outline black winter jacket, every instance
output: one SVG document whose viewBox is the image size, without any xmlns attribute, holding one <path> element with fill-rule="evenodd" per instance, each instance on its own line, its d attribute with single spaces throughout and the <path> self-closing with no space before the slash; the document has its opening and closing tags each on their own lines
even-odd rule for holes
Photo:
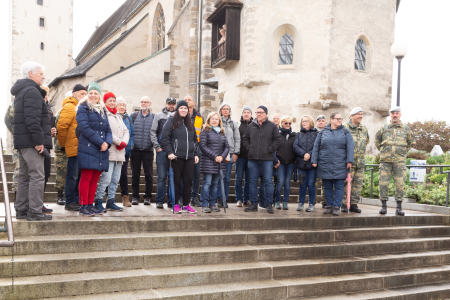
<svg viewBox="0 0 450 300">
<path fill-rule="evenodd" d="M 296 156 L 294 152 L 293 147 L 294 141 L 296 137 L 296 133 L 294 132 L 291 133 L 287 135 L 283 135 L 280 130 L 281 140 L 280 145 L 276 151 L 276 155 L 278 159 L 281 164 L 290 164 L 295 162 Z"/>
<path fill-rule="evenodd" d="M 281 137 L 279 133 L 279 130 L 275 124 L 267 119 L 260 126 L 256 119 L 254 119 L 249 125 L 243 137 L 243 143 L 248 152 L 248 159 L 257 160 L 272 161 L 274 157 L 274 153 L 279 146 L 281 141 Z"/>
<path fill-rule="evenodd" d="M 293 147 L 295 154 L 297 155 L 296 160 L 296 165 L 298 169 L 307 170 L 313 169 L 312 162 L 311 163 L 312 153 L 313 149 L 316 138 L 319 132 L 316 128 L 311 128 L 307 130 L 301 127 L 301 131 L 296 135 Z M 304 156 L 307 152 L 310 156 L 310 159 L 308 161 L 304 161 Z"/>
<path fill-rule="evenodd" d="M 15 96 L 14 105 L 14 148 L 31 148 L 40 145 L 44 145 L 45 148 L 52 149 L 52 142 L 50 122 L 48 114 L 47 106 L 44 100 L 45 90 L 41 89 L 39 85 L 30 79 L 19 79 L 11 89 L 11 94 Z"/>
<path fill-rule="evenodd" d="M 198 155 L 198 145 L 197 136 L 195 132 L 195 129 L 191 130 L 187 129 L 184 124 L 180 127 L 174 127 L 174 116 L 169 117 L 164 125 L 161 136 L 160 144 L 167 156 L 171 154 L 175 154 L 178 159 L 191 159 Z"/>
<path fill-rule="evenodd" d="M 247 128 L 248 128 L 248 125 L 252 122 L 253 118 L 249 118 L 251 119 L 249 121 L 245 121 L 241 115 L 241 117 L 239 129 L 241 140 L 242 141 L 243 141 L 243 137 Z M 248 151 L 244 145 L 243 142 L 241 142 L 239 155 L 238 156 L 239 158 L 248 159 Z"/>
<path fill-rule="evenodd" d="M 214 130 L 207 131 L 203 130 L 200 135 L 200 148 L 202 152 L 202 156 L 201 173 L 212 174 L 219 174 L 219 164 L 214 161 L 217 156 L 222 156 L 224 159 L 221 164 L 222 173 L 225 172 L 225 159 L 229 152 L 229 145 L 227 139 L 225 135 L 216 133 Z"/>
</svg>

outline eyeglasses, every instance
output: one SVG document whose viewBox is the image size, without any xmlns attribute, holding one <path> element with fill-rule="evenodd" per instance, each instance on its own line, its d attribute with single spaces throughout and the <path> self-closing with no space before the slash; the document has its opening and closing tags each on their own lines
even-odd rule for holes
<svg viewBox="0 0 450 300">
<path fill-rule="evenodd" d="M 264 112 L 257 111 L 256 114 L 264 114 L 266 112 L 262 111 Z"/>
<path fill-rule="evenodd" d="M 308 121 L 302 121 L 303 124 L 308 123 L 310 122 Z"/>
<path fill-rule="evenodd" d="M 144 104 L 148 104 L 151 102 L 147 101 L 142 101 L 139 103 Z"/>
<path fill-rule="evenodd" d="M 291 125 L 292 123 L 285 122 L 284 124 L 287 125 Z"/>
<path fill-rule="evenodd" d="M 339 121 L 342 121 L 344 119 L 342 118 L 332 118 L 337 120 Z"/>
</svg>

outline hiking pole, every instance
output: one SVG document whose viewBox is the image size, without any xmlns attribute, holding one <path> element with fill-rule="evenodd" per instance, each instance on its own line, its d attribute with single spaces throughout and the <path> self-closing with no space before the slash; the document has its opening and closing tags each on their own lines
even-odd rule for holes
<svg viewBox="0 0 450 300">
<path fill-rule="evenodd" d="M 219 171 L 221 186 L 221 190 L 223 203 L 224 213 L 226 213 L 226 200 L 225 195 L 224 182 L 223 173 L 221 167 L 221 163 L 219 163 Z"/>
<path fill-rule="evenodd" d="M 169 169 L 169 197 L 171 201 L 172 205 L 172 210 L 174 215 L 175 197 L 174 180 L 174 175 L 173 168 L 171 165 L 172 160 L 170 160 Z"/>
</svg>

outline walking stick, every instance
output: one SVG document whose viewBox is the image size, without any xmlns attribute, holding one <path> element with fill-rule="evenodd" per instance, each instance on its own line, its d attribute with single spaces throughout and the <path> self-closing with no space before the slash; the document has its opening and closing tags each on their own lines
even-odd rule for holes
<svg viewBox="0 0 450 300">
<path fill-rule="evenodd" d="M 221 163 L 219 163 L 219 172 L 221 184 L 221 190 L 223 202 L 224 213 L 226 213 L 226 200 L 225 195 L 224 184 L 223 173 L 221 167 Z"/>
<path fill-rule="evenodd" d="M 169 197 L 171 201 L 172 205 L 173 214 L 174 214 L 175 198 L 174 180 L 174 176 L 173 167 L 172 168 L 171 163 L 172 161 L 170 159 L 169 172 Z"/>
</svg>

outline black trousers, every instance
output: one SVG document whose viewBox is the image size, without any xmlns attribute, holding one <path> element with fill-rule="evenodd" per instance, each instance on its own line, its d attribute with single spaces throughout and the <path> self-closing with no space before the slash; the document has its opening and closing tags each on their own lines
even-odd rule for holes
<svg viewBox="0 0 450 300">
<path fill-rule="evenodd" d="M 172 166 L 174 174 L 174 181 L 175 195 L 180 195 L 180 183 L 183 179 L 182 194 L 183 202 L 183 206 L 189 205 L 190 201 L 191 190 L 194 176 L 195 160 L 194 158 L 186 160 L 178 158 L 175 160 L 170 161 L 168 158 L 168 165 Z"/>
<path fill-rule="evenodd" d="M 44 160 L 44 166 L 45 178 L 44 191 L 45 193 L 46 186 L 50 176 L 51 172 L 51 157 L 46 158 Z M 50 154 L 51 149 L 47 149 Z"/>
<path fill-rule="evenodd" d="M 132 176 L 132 198 L 136 198 L 139 199 L 139 185 L 140 181 L 141 165 L 143 165 L 145 178 L 145 186 L 144 199 L 151 199 L 153 184 L 153 165 L 154 151 L 148 151 L 132 150 L 130 160 L 131 160 Z"/>
<path fill-rule="evenodd" d="M 127 172 L 129 160 L 130 157 L 129 156 L 125 156 L 125 162 L 123 162 L 122 167 L 120 181 L 121 193 L 122 197 L 124 195 L 129 195 L 128 186 L 128 172 Z"/>
</svg>

